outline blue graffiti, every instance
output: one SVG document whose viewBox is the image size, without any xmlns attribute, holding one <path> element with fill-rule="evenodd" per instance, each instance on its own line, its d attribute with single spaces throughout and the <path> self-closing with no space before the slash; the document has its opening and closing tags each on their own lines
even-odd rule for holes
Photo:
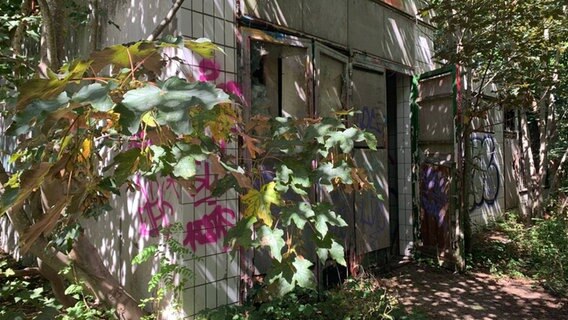
<svg viewBox="0 0 568 320">
<path fill-rule="evenodd" d="M 381 237 L 388 225 L 387 218 L 388 211 L 386 210 L 384 202 L 378 199 L 373 195 L 364 196 L 361 203 L 364 207 L 360 208 L 356 214 L 356 219 L 358 224 L 365 229 L 365 235 L 369 238 L 369 242 L 378 241 Z"/>
<path fill-rule="evenodd" d="M 496 161 L 496 142 L 492 135 L 487 134 L 482 136 L 475 136 L 471 138 L 472 146 L 472 162 L 473 166 L 472 171 L 472 210 L 485 204 L 490 205 L 494 204 L 498 197 L 500 185 L 500 176 L 499 167 Z"/>
<path fill-rule="evenodd" d="M 361 108 L 361 112 L 358 116 L 358 126 L 362 129 L 364 129 L 374 133 L 379 137 L 383 135 L 383 131 L 382 120 L 379 113 L 377 115 L 376 109 L 368 106 L 364 106 Z"/>
<path fill-rule="evenodd" d="M 426 165 L 421 171 L 421 181 L 422 185 L 421 190 L 421 206 L 426 216 L 434 217 L 439 227 L 444 224 L 444 220 L 446 216 L 447 207 L 449 204 L 448 190 L 449 192 L 449 177 L 445 176 L 442 170 L 437 169 L 432 165 Z"/>
</svg>

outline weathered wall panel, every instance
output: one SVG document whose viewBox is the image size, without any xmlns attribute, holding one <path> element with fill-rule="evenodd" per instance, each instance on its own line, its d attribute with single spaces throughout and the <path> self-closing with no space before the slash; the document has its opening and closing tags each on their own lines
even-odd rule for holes
<svg viewBox="0 0 568 320">
<path fill-rule="evenodd" d="M 305 4 L 303 0 L 244 0 L 244 9 L 246 14 L 257 17 L 261 19 L 294 29 L 299 30 L 304 30 L 303 21 L 302 17 Z"/>
<path fill-rule="evenodd" d="M 415 23 L 407 17 L 403 15 L 390 10 L 384 10 L 384 39 L 385 53 L 384 57 L 390 60 L 409 66 L 413 66 L 415 62 L 414 52 L 415 50 L 415 33 L 414 29 Z"/>
<path fill-rule="evenodd" d="M 521 190 L 521 186 L 519 186 L 516 178 L 515 177 L 515 172 L 520 172 L 519 167 L 520 163 L 520 151 L 519 142 L 515 135 L 509 135 L 504 137 L 504 170 L 503 177 L 504 175 L 505 209 L 507 210 L 518 207 L 519 203 L 519 190 Z"/>
<path fill-rule="evenodd" d="M 387 170 L 388 153 L 385 149 L 376 151 L 370 150 L 360 149 L 355 152 L 355 161 L 358 166 L 365 169 L 367 173 L 369 182 L 373 183 L 380 197 L 371 192 L 365 192 L 355 195 L 355 218 L 356 242 L 357 254 L 363 254 L 390 246 L 388 191 Z"/>
<path fill-rule="evenodd" d="M 349 36 L 349 46 L 353 48 L 373 54 L 381 57 L 385 57 L 384 26 L 384 8 L 379 4 L 369 1 L 350 0 L 349 5 L 349 24 L 348 28 Z"/>
<path fill-rule="evenodd" d="M 329 39 L 343 45 L 347 45 L 348 41 L 348 36 L 347 31 L 348 19 L 347 0 L 312 0 L 308 1 L 304 1 L 303 12 L 303 27 L 305 32 L 325 39 Z"/>
</svg>

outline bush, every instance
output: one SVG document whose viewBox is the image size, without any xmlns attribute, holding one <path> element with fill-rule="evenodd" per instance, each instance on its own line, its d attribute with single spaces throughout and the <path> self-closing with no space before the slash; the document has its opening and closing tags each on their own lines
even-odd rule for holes
<svg viewBox="0 0 568 320">
<path fill-rule="evenodd" d="M 547 219 L 535 219 L 532 226 L 526 226 L 521 223 L 516 213 L 512 212 L 507 214 L 506 220 L 496 223 L 495 231 L 500 232 L 508 239 L 502 240 L 492 240 L 487 238 L 488 229 L 477 235 L 472 254 L 472 261 L 474 266 L 488 268 L 491 273 L 516 277 L 530 277 L 541 282 L 546 288 L 558 294 L 565 295 L 568 289 L 568 222 L 565 217 L 555 215 Z"/>
<path fill-rule="evenodd" d="M 348 279 L 342 287 L 319 293 L 315 290 L 297 289 L 281 298 L 276 298 L 264 303 L 255 303 L 256 296 L 250 297 L 249 301 L 242 306 L 228 306 L 213 310 L 206 310 L 196 318 L 200 320 L 222 320 L 226 319 L 237 320 L 246 320 L 269 319 L 282 320 L 286 319 L 305 320 L 347 319 L 352 320 L 381 319 L 395 319 L 391 315 L 397 306 L 396 299 L 389 295 L 384 288 L 380 287 L 375 279 L 371 278 Z"/>
<path fill-rule="evenodd" d="M 560 217 L 552 217 L 551 219 L 543 220 L 537 220 L 534 225 L 525 236 L 521 244 L 529 254 L 530 260 L 531 272 L 535 278 L 541 280 L 545 287 L 557 293 L 565 295 L 567 291 L 568 287 L 568 221 Z"/>
</svg>

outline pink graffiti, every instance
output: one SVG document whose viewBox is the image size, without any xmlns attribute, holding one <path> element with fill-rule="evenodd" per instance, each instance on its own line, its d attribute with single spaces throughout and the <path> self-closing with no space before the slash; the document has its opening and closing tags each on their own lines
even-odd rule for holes
<svg viewBox="0 0 568 320">
<path fill-rule="evenodd" d="M 219 77 L 220 73 L 220 67 L 214 60 L 208 59 L 203 59 L 199 64 L 199 78 L 197 78 L 201 81 L 213 81 L 215 80 Z"/>
<path fill-rule="evenodd" d="M 128 147 L 129 149 L 134 148 L 140 148 L 142 149 L 152 145 L 152 141 L 148 138 L 145 138 L 145 133 L 142 131 L 140 131 L 130 137 Z"/>
<path fill-rule="evenodd" d="M 215 243 L 226 236 L 228 228 L 234 226 L 235 213 L 231 209 L 216 205 L 211 213 L 198 220 L 192 222 L 188 222 L 186 226 L 186 236 L 183 243 L 187 246 L 189 244 L 194 252 L 196 249 L 196 244 L 204 245 L 206 244 Z"/>
<path fill-rule="evenodd" d="M 211 173 L 209 163 L 204 162 L 195 163 L 203 168 L 203 174 L 195 177 L 195 189 L 193 193 L 183 195 L 193 198 L 193 208 L 203 208 L 207 210 L 207 206 L 214 206 L 211 212 L 194 221 L 187 222 L 185 233 L 184 245 L 190 246 L 194 252 L 198 245 L 204 245 L 218 242 L 226 236 L 228 228 L 234 226 L 236 216 L 233 210 L 218 204 L 218 199 L 211 194 L 212 186 L 216 175 Z M 182 189 L 174 178 L 170 177 L 156 181 L 145 181 L 139 176 L 134 180 L 141 193 L 141 197 L 138 215 L 140 219 L 139 234 L 146 237 L 157 237 L 161 228 L 170 224 L 170 220 L 176 212 L 173 204 L 168 201 L 167 196 L 172 194 L 181 204 L 182 194 Z"/>
<path fill-rule="evenodd" d="M 214 81 L 218 79 L 221 73 L 221 68 L 218 63 L 211 59 L 202 59 L 199 65 L 199 72 L 198 79 L 201 81 Z M 233 95 L 237 97 L 242 101 L 244 101 L 244 96 L 240 86 L 237 82 L 233 81 L 229 81 L 227 82 L 218 84 L 217 87 L 223 90 L 228 93 Z"/>
<path fill-rule="evenodd" d="M 141 177 L 137 176 L 135 183 L 139 188 L 142 198 L 138 211 L 138 215 L 141 221 L 139 234 L 145 236 L 156 237 L 159 233 L 160 227 L 169 225 L 169 216 L 174 214 L 174 209 L 171 203 L 165 199 L 168 191 L 173 190 L 179 200 L 180 195 L 177 189 L 177 183 L 173 178 L 169 177 L 161 181 L 143 181 Z"/>
<path fill-rule="evenodd" d="M 195 194 L 190 195 L 194 198 L 194 207 L 197 208 L 203 205 L 216 206 L 210 213 L 195 221 L 191 221 L 186 224 L 186 235 L 184 241 L 184 245 L 190 245 L 193 251 L 196 251 L 197 244 L 202 245 L 216 243 L 227 235 L 227 229 L 234 225 L 235 217 L 234 211 L 230 209 L 217 204 L 217 199 L 210 194 L 212 184 L 211 177 L 215 176 L 210 173 L 209 163 L 205 162 L 203 164 L 204 175 L 196 177 L 195 182 Z"/>
</svg>

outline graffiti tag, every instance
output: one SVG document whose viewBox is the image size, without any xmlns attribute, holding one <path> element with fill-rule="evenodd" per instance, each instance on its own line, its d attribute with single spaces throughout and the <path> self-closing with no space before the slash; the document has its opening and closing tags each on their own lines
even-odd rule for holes
<svg viewBox="0 0 568 320">
<path fill-rule="evenodd" d="M 449 189 L 449 177 L 445 176 L 441 166 L 439 169 L 432 165 L 422 165 L 421 176 L 421 198 L 420 196 L 421 203 L 421 207 L 427 217 L 428 216 L 433 217 L 437 223 L 437 225 L 441 227 L 443 225 L 449 203 L 448 193 Z"/>
<path fill-rule="evenodd" d="M 472 194 L 473 198 L 472 205 L 472 209 L 483 205 L 484 204 L 490 205 L 494 204 L 498 196 L 500 184 L 499 167 L 497 164 L 495 155 L 496 151 L 496 142 L 492 135 L 487 134 L 482 136 L 475 136 L 471 138 L 472 146 L 472 160 L 473 164 L 472 177 Z"/>
</svg>

